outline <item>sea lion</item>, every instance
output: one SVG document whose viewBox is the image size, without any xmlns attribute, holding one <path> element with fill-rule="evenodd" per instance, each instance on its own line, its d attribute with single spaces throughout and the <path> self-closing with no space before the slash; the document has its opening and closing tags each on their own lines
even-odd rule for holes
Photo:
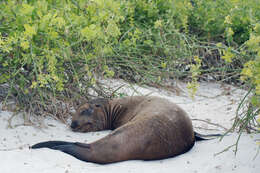
<svg viewBox="0 0 260 173">
<path fill-rule="evenodd" d="M 193 131 L 192 123 L 186 112 L 177 105 L 163 98 L 151 96 L 133 96 L 122 98 L 109 100 L 107 99 L 95 99 L 84 104 L 78 108 L 72 118 L 71 129 L 77 132 L 86 132 L 106 130 L 114 130 L 110 134 L 90 144 L 66 142 L 62 141 L 49 141 L 36 144 L 31 147 L 32 149 L 41 148 L 48 148 L 62 151 L 75 157 L 83 161 L 105 164 L 128 160 L 152 160 L 169 158 L 186 152 L 192 148 L 195 142 L 195 139 L 204 139 L 204 137 Z"/>
</svg>

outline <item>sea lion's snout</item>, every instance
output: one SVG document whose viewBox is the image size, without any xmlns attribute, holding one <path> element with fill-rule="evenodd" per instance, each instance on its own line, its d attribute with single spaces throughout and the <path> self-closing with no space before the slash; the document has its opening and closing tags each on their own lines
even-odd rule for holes
<svg viewBox="0 0 260 173">
<path fill-rule="evenodd" d="M 71 126 L 70 125 L 71 129 L 76 129 L 79 125 L 78 121 L 72 121 Z"/>
</svg>

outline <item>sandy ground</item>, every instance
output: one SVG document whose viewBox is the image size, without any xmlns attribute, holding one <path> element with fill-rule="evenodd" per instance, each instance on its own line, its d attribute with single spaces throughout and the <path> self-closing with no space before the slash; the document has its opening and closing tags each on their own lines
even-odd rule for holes
<svg viewBox="0 0 260 173">
<path fill-rule="evenodd" d="M 15 116 L 12 122 L 12 126 L 19 125 L 14 128 L 8 128 L 8 120 L 12 113 L 0 110 L 0 173 L 11 173 L 15 172 L 24 173 L 33 173 L 37 172 L 46 173 L 66 173 L 93 172 L 97 173 L 102 172 L 148 172 L 153 173 L 157 172 L 198 173 L 206 173 L 211 172 L 228 173 L 232 172 L 239 173 L 260 173 L 260 154 L 256 155 L 259 148 L 255 140 L 260 138 L 260 134 L 243 134 L 239 142 L 237 155 L 234 154 L 234 147 L 220 154 L 217 154 L 235 143 L 238 135 L 234 133 L 227 136 L 221 141 L 218 139 L 197 142 L 195 146 L 188 152 L 182 155 L 173 158 L 155 161 L 128 161 L 106 165 L 101 165 L 79 161 L 73 157 L 61 152 L 47 149 L 33 150 L 29 150 L 28 146 L 41 141 L 50 140 L 79 141 L 77 142 L 92 142 L 108 134 L 110 131 L 85 133 L 74 133 L 64 124 L 50 118 L 44 121 L 46 128 L 41 129 L 31 126 L 23 126 L 23 119 L 21 115 Z M 144 88 L 127 84 L 119 92 L 134 95 L 149 94 L 164 97 L 178 104 L 186 110 L 192 119 L 201 119 L 218 124 L 226 128 L 231 127 L 233 118 L 234 118 L 237 105 L 246 92 L 231 86 L 212 83 L 202 83 L 194 100 L 189 97 L 184 84 L 177 84 L 183 90 L 180 95 L 165 91 L 160 91 L 154 88 Z M 223 128 L 199 121 L 193 120 L 195 131 L 206 133 L 223 133 Z M 123 82 L 114 81 L 110 81 L 106 84 L 113 88 L 121 86 Z"/>
</svg>

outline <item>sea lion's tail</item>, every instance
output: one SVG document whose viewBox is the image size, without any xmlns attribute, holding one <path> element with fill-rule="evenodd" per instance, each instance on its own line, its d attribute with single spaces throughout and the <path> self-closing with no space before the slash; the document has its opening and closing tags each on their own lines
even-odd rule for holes
<svg viewBox="0 0 260 173">
<path fill-rule="evenodd" d="M 224 135 L 220 134 L 208 134 L 206 135 L 195 132 L 194 133 L 196 141 L 205 140 L 215 139 L 219 137 L 222 137 Z"/>
</svg>

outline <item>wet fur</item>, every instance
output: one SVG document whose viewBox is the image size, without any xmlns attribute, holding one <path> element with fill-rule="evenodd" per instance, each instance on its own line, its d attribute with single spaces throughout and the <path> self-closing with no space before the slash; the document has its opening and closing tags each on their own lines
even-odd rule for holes
<svg viewBox="0 0 260 173">
<path fill-rule="evenodd" d="M 73 117 L 71 126 L 73 131 L 87 132 L 111 129 L 112 133 L 105 137 L 99 140 L 89 144 L 65 142 L 63 141 L 49 141 L 36 144 L 31 147 L 32 149 L 41 148 L 48 148 L 62 151 L 84 161 L 102 164 L 112 163 L 127 160 L 151 160 L 169 158 L 186 152 L 192 148 L 195 142 L 195 137 L 191 121 L 185 111 L 175 104 L 165 99 L 157 97 L 139 96 L 127 97 L 119 99 L 108 100 L 104 99 L 99 99 L 93 100 L 79 107 Z"/>
</svg>

